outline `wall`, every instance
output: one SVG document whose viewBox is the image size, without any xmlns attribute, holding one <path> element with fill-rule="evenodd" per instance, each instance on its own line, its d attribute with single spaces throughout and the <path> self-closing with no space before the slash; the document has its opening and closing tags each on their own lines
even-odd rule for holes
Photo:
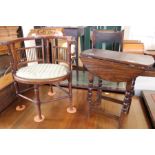
<svg viewBox="0 0 155 155">
<path fill-rule="evenodd" d="M 127 39 L 132 40 L 140 40 L 144 43 L 145 49 L 146 50 L 155 50 L 155 26 L 149 26 L 148 24 L 148 27 L 144 26 L 126 26 L 122 27 L 125 29 L 125 37 L 126 41 Z"/>
<path fill-rule="evenodd" d="M 30 31 L 30 30 L 34 28 L 34 26 L 22 26 L 23 34 L 24 37 L 26 37 Z"/>
</svg>

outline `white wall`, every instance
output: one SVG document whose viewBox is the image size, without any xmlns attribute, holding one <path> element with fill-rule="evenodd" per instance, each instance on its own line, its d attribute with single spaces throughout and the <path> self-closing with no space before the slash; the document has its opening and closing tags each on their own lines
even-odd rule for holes
<svg viewBox="0 0 155 155">
<path fill-rule="evenodd" d="M 140 96 L 141 95 L 141 91 L 144 90 L 155 90 L 155 78 L 153 77 L 141 77 L 141 76 L 137 78 L 135 84 L 135 95 Z"/>
<path fill-rule="evenodd" d="M 32 28 L 33 30 L 34 28 L 34 26 L 22 26 L 23 33 L 24 37 L 26 37 Z"/>
<path fill-rule="evenodd" d="M 124 30 L 124 40 L 128 40 L 129 39 L 130 27 L 128 26 L 122 26 L 122 30 Z"/>
<path fill-rule="evenodd" d="M 155 26 L 151 26 L 149 25 L 147 26 L 126 26 L 122 27 L 125 29 L 125 34 L 124 38 L 126 39 L 133 40 L 140 40 L 144 43 L 145 49 L 146 50 L 155 50 Z"/>
<path fill-rule="evenodd" d="M 29 32 L 30 32 L 31 29 L 35 29 L 34 28 L 33 26 L 22 26 L 23 34 L 24 37 L 27 37 Z M 27 59 L 30 60 L 32 60 L 32 54 L 33 56 L 33 60 L 36 60 L 37 59 L 37 55 L 35 51 L 29 52 L 31 51 L 27 52 L 26 50 Z M 25 41 L 25 45 L 26 47 L 35 46 L 35 44 L 36 46 L 35 41 Z M 37 63 L 35 62 L 30 62 L 32 63 L 28 63 L 28 65 L 32 65 Z"/>
</svg>

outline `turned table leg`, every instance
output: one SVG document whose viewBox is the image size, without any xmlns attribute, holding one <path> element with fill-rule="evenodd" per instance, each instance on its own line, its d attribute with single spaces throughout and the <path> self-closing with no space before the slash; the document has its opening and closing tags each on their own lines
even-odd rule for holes
<svg viewBox="0 0 155 155">
<path fill-rule="evenodd" d="M 133 80 L 128 82 L 127 81 L 125 96 L 123 104 L 122 112 L 124 113 L 128 113 L 130 105 L 131 105 L 132 98 L 134 90 L 134 86 L 135 80 Z"/>
<path fill-rule="evenodd" d="M 90 112 L 90 107 L 93 103 L 92 102 L 92 92 L 93 86 L 94 76 L 90 73 L 88 73 L 88 81 L 89 79 L 88 92 L 87 98 L 88 104 L 88 117 Z"/>
<path fill-rule="evenodd" d="M 131 83 L 131 87 L 130 94 L 129 103 L 127 113 L 129 113 L 131 105 L 132 99 L 132 98 L 134 95 L 134 89 L 135 83 L 135 79 L 133 79 Z"/>
<path fill-rule="evenodd" d="M 135 79 L 131 79 L 133 80 L 127 82 L 125 96 L 122 109 L 121 112 L 120 120 L 119 125 L 122 126 L 122 123 L 125 115 L 129 113 L 130 108 L 132 100 L 132 98 L 134 94 L 134 89 Z"/>
<path fill-rule="evenodd" d="M 97 105 L 100 105 L 101 104 L 102 96 L 102 81 L 99 77 L 98 84 L 97 97 Z"/>
</svg>

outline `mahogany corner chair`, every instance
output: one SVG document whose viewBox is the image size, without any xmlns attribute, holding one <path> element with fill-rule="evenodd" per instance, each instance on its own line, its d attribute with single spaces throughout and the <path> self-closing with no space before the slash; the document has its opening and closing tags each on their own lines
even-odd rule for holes
<svg viewBox="0 0 155 155">
<path fill-rule="evenodd" d="M 66 36 L 65 37 L 55 36 L 47 36 L 43 35 L 45 36 L 40 36 L 21 38 L 14 40 L 8 42 L 9 53 L 12 59 L 11 64 L 13 77 L 14 81 L 14 85 L 16 90 L 16 95 L 34 103 L 36 106 L 37 115 L 33 118 L 35 122 L 41 122 L 46 118 L 42 115 L 41 110 L 41 104 L 43 103 L 55 101 L 61 99 L 69 98 L 69 106 L 67 109 L 67 113 L 75 113 L 76 109 L 72 103 L 72 78 L 71 55 L 71 46 L 74 42 L 74 38 Z M 54 85 L 60 88 L 64 91 L 65 95 L 54 98 L 49 101 L 41 101 L 39 94 L 39 86 L 45 84 Z M 22 94 L 32 88 L 21 91 L 19 90 L 18 83 L 28 84 L 34 86 L 34 100 Z M 58 39 L 60 40 L 64 40 L 68 43 L 66 47 L 60 47 L 55 45 L 55 43 Z M 68 80 L 68 85 L 69 91 L 60 87 L 60 81 Z M 26 107 L 24 105 L 20 105 L 15 108 L 18 110 L 22 110 Z M 40 44 L 36 45 L 36 40 L 40 40 Z M 15 48 L 19 42 L 21 46 L 19 48 Z M 52 51 L 52 57 L 50 54 L 50 51 Z M 51 56 L 53 61 L 51 63 Z"/>
</svg>

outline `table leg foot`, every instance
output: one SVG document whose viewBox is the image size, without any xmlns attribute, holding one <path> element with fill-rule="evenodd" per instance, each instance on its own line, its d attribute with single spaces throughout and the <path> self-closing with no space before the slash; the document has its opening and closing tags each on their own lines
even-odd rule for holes
<svg viewBox="0 0 155 155">
<path fill-rule="evenodd" d="M 53 96 L 57 94 L 54 92 L 49 91 L 48 94 L 48 96 Z"/>
<path fill-rule="evenodd" d="M 39 115 L 36 115 L 34 118 L 34 122 L 38 122 L 36 123 L 43 122 L 45 118 L 44 114 L 43 116 L 42 114 L 40 119 Z"/>
<path fill-rule="evenodd" d="M 76 113 L 77 109 L 74 107 L 68 107 L 67 110 L 67 112 L 72 114 L 75 113 Z"/>
<path fill-rule="evenodd" d="M 16 111 L 23 111 L 26 107 L 26 105 L 20 105 L 16 106 Z"/>
</svg>

